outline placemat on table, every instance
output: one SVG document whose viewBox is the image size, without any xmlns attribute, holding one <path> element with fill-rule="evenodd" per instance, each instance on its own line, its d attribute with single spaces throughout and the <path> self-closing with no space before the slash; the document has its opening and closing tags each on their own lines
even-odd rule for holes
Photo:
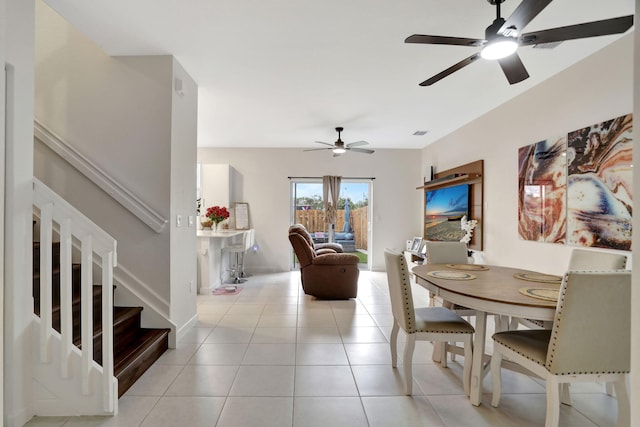
<svg viewBox="0 0 640 427">
<path fill-rule="evenodd" d="M 552 301 L 557 301 L 559 294 L 559 290 L 553 289 L 543 288 L 527 287 L 519 288 L 519 292 L 524 295 L 543 300 Z"/>
<path fill-rule="evenodd" d="M 427 275 L 435 278 L 455 280 L 472 280 L 476 278 L 476 276 L 468 273 L 455 271 L 451 271 L 447 270 L 443 271 L 438 270 L 436 271 L 431 271 L 427 273 Z"/>
<path fill-rule="evenodd" d="M 514 274 L 514 277 L 518 279 L 535 282 L 555 284 L 560 284 L 562 281 L 562 276 L 551 275 L 538 273 L 530 273 L 522 272 Z"/>
<path fill-rule="evenodd" d="M 489 267 L 485 266 L 486 265 L 472 264 L 446 264 L 447 267 L 458 270 L 479 271 L 489 270 Z"/>
</svg>

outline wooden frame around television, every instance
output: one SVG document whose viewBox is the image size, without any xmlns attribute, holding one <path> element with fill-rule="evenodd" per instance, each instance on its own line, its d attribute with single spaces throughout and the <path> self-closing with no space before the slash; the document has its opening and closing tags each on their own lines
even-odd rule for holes
<svg viewBox="0 0 640 427">
<path fill-rule="evenodd" d="M 470 195 L 469 208 L 470 212 L 468 220 L 474 219 L 479 222 L 473 231 L 472 238 L 468 245 L 469 249 L 483 251 L 483 159 L 470 163 L 446 170 L 435 174 L 434 179 L 417 188 L 423 191 L 423 219 L 425 215 L 426 203 L 424 199 L 425 190 L 437 189 L 465 183 L 469 184 L 469 194 Z M 426 227 L 423 231 L 423 237 L 426 237 Z"/>
</svg>

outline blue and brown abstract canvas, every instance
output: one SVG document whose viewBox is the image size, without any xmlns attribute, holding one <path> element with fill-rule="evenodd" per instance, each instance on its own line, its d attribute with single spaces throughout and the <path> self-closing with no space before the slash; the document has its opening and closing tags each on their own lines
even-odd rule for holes
<svg viewBox="0 0 640 427">
<path fill-rule="evenodd" d="M 558 137 L 545 140 L 519 148 L 518 155 L 519 166 L 518 175 L 518 231 L 520 239 L 527 240 L 562 244 L 566 243 L 566 137 Z"/>
<path fill-rule="evenodd" d="M 568 175 L 567 200 L 567 242 L 572 245 L 627 250 L 631 250 L 632 217 L 632 115 L 628 114 L 568 133 L 567 160 Z"/>
</svg>

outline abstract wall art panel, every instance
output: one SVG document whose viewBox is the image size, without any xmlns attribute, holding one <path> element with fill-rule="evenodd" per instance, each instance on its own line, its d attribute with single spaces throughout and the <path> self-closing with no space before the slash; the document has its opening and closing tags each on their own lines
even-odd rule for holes
<svg viewBox="0 0 640 427">
<path fill-rule="evenodd" d="M 582 246 L 627 250 L 631 250 L 632 218 L 632 114 L 620 117 L 574 131 L 568 134 L 567 160 L 568 170 L 567 207 L 567 244 Z"/>
<path fill-rule="evenodd" d="M 526 240 L 564 244 L 566 240 L 566 147 L 566 137 L 557 137 L 519 148 L 518 195 L 518 229 L 520 238 Z"/>
</svg>

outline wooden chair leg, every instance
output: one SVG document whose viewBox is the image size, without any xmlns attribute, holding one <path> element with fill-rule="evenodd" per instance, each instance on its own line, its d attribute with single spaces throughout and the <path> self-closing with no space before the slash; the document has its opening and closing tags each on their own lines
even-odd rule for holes
<svg viewBox="0 0 640 427">
<path fill-rule="evenodd" d="M 448 342 L 444 341 L 442 341 L 440 347 L 440 362 L 442 367 L 447 368 L 447 348 L 449 344 Z"/>
<path fill-rule="evenodd" d="M 610 396 L 613 396 L 614 394 L 614 388 L 612 383 L 607 382 L 607 383 L 604 384 L 605 389 L 605 393 Z"/>
<path fill-rule="evenodd" d="M 509 329 L 510 331 L 514 331 L 518 329 L 519 323 L 518 319 L 516 317 L 512 317 L 509 324 Z"/>
<path fill-rule="evenodd" d="M 570 392 L 570 383 L 562 383 L 561 385 L 560 398 L 561 403 L 566 405 L 568 406 L 572 406 L 572 400 Z"/>
<path fill-rule="evenodd" d="M 501 395 L 501 370 L 502 354 L 494 348 L 493 354 L 491 358 L 490 366 L 492 382 L 492 400 L 491 405 L 494 407 L 498 407 Z"/>
<path fill-rule="evenodd" d="M 630 426 L 630 405 L 629 398 L 626 385 L 625 375 L 621 375 L 619 380 L 614 383 L 613 385 L 615 389 L 616 398 L 618 403 L 618 420 L 617 427 Z"/>
<path fill-rule="evenodd" d="M 472 359 L 472 335 L 470 334 L 466 338 L 464 342 L 464 354 L 463 377 L 463 385 L 466 395 L 469 396 L 470 394 L 471 367 Z"/>
<path fill-rule="evenodd" d="M 556 376 L 549 376 L 546 381 L 546 414 L 545 427 L 558 427 L 559 422 L 560 402 L 560 385 Z"/>
<path fill-rule="evenodd" d="M 390 339 L 390 346 L 392 365 L 393 369 L 397 367 L 397 340 L 399 329 L 398 323 L 394 319 L 394 323 L 392 329 Z"/>
<path fill-rule="evenodd" d="M 413 383 L 412 374 L 412 362 L 413 354 L 415 346 L 415 334 L 408 334 L 406 340 L 403 359 L 403 363 L 406 386 L 406 395 L 412 395 L 412 387 Z"/>
</svg>

